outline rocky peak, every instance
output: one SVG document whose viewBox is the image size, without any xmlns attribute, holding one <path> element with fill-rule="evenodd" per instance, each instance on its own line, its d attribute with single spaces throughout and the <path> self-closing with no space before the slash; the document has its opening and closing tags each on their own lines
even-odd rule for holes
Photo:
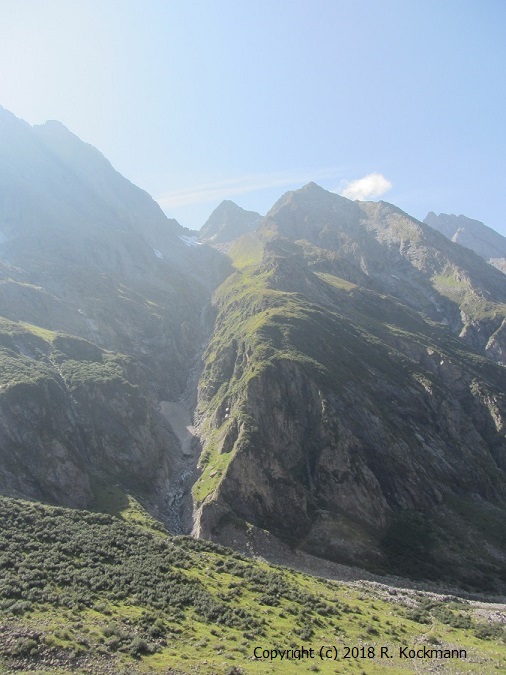
<svg viewBox="0 0 506 675">
<path fill-rule="evenodd" d="M 204 242 L 213 243 L 225 243 L 233 240 L 254 229 L 259 223 L 261 219 L 261 215 L 257 212 L 245 210 L 230 200 L 224 200 L 219 205 L 212 213 L 200 231 L 200 240 Z"/>
</svg>

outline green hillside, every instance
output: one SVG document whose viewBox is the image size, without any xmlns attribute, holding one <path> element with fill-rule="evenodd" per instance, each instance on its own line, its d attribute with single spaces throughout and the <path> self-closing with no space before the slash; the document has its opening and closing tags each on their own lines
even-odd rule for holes
<svg viewBox="0 0 506 675">
<path fill-rule="evenodd" d="M 121 517 L 49 506 L 4 497 L 0 499 L 0 568 L 0 672 L 68 673 L 72 672 L 157 673 L 272 673 L 314 672 L 399 673 L 418 672 L 430 662 L 400 657 L 400 649 L 466 650 L 466 658 L 438 660 L 446 672 L 497 672 L 506 667 L 505 630 L 497 620 L 498 608 L 450 596 L 439 596 L 370 584 L 327 581 L 248 559 L 217 545 L 184 537 L 171 537 L 148 517 L 131 498 Z M 309 655 L 302 660 L 254 659 L 256 647 L 262 651 L 307 649 Z M 324 646 L 338 649 L 338 660 L 321 660 L 318 651 Z M 350 646 L 359 648 L 351 653 L 366 657 L 346 658 Z M 138 524 L 128 520 L 132 509 Z M 380 659 L 381 647 L 388 649 Z"/>
</svg>

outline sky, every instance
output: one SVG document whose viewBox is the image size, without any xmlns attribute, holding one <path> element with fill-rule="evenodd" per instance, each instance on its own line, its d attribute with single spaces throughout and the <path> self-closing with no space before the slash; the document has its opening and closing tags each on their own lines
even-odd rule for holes
<svg viewBox="0 0 506 675">
<path fill-rule="evenodd" d="M 480 220 L 506 235 L 505 197 L 506 193 L 506 0 L 160 0 L 0 0 L 0 104 L 32 125 L 57 118 L 82 139 L 98 148 L 119 172 L 151 194 L 169 216 L 196 230 L 223 199 L 231 199 L 244 208 L 265 213 L 283 193 L 311 182 L 354 199 L 385 199 L 422 220 L 428 211 L 461 214 Z"/>
</svg>

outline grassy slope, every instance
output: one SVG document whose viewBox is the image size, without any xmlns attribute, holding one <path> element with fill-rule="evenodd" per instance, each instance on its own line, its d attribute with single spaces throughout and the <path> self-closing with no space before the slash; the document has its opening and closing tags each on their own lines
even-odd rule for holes
<svg viewBox="0 0 506 675">
<path fill-rule="evenodd" d="M 22 322 L 13 322 L 0 317 L 0 348 L 1 390 L 6 390 L 19 384 L 31 384 L 48 379 L 52 379 L 61 375 L 72 390 L 81 383 L 92 382 L 108 382 L 115 381 L 126 385 L 123 370 L 128 358 L 98 348 L 91 343 L 81 338 L 59 334 L 40 327 Z"/>
<path fill-rule="evenodd" d="M 487 611 L 466 601 L 388 589 L 378 586 L 330 582 L 246 559 L 218 546 L 182 537 L 171 538 L 133 503 L 134 524 L 126 507 L 120 517 L 53 507 L 0 497 L 0 632 L 0 672 L 38 668 L 38 672 L 101 672 L 168 672 L 169 667 L 184 673 L 234 673 L 271 673 L 315 672 L 398 673 L 419 672 L 423 663 L 398 659 L 400 646 L 467 649 L 467 660 L 445 663 L 445 672 L 497 672 L 506 666 L 505 628 L 487 618 Z M 252 659 L 254 648 L 293 648 L 303 645 L 317 650 L 322 645 L 334 645 L 341 651 L 339 661 L 276 662 L 275 667 L 266 661 Z M 380 659 L 343 659 L 345 646 L 388 647 L 393 657 L 386 666 Z"/>
</svg>

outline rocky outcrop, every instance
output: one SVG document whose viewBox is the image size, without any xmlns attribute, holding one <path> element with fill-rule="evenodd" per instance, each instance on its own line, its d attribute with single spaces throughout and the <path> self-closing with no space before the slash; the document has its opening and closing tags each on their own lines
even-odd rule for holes
<svg viewBox="0 0 506 675">
<path fill-rule="evenodd" d="M 258 213 L 245 210 L 230 200 L 225 200 L 215 209 L 201 229 L 199 233 L 200 241 L 214 245 L 228 243 L 249 232 L 253 231 L 260 223 L 261 217 Z"/>
<path fill-rule="evenodd" d="M 370 345 L 369 363 L 356 360 L 349 366 L 366 377 L 354 378 L 346 373 L 332 386 L 309 375 L 304 366 L 280 359 L 249 380 L 242 397 L 235 401 L 230 416 L 240 409 L 240 430 L 232 447 L 228 444 L 220 451 L 230 453 L 230 462 L 207 506 L 202 506 L 198 525 L 219 541 L 220 522 L 231 515 L 312 552 L 339 560 L 359 564 L 365 553 L 359 541 L 371 539 L 371 532 L 381 533 L 398 512 L 433 509 L 453 496 L 505 504 L 506 492 L 504 477 L 506 454 L 504 435 L 506 409 L 503 396 L 494 384 L 479 382 L 445 352 L 422 347 L 413 340 L 404 338 L 397 342 L 397 351 L 390 356 L 392 372 L 388 373 L 382 350 Z M 367 556 L 380 553 L 377 539 L 375 548 L 369 540 Z M 337 362 L 342 356 L 338 342 L 333 355 Z M 357 339 L 356 352 L 368 348 Z M 356 538 L 346 532 L 353 522 Z M 497 383 L 503 374 L 496 370 Z"/>
<path fill-rule="evenodd" d="M 155 414 L 149 402 L 139 389 L 139 378 L 126 357 L 106 352 L 80 339 L 55 337 L 51 343 L 26 331 L 12 336 L 2 332 L 3 347 L 1 356 L 4 372 L 13 373 L 10 380 L 3 379 L 3 386 L 0 396 L 0 428 L 1 442 L 0 481 L 3 488 L 28 496 L 81 508 L 89 506 L 93 499 L 93 482 L 101 476 L 143 495 L 154 494 L 171 479 L 171 460 L 178 448 L 177 441 L 161 416 Z"/>
</svg>

